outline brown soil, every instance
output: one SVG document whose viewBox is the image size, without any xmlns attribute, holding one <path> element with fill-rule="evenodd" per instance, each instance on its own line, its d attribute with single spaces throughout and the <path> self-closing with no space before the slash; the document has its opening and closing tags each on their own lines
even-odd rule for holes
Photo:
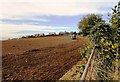
<svg viewBox="0 0 120 82">
<path fill-rule="evenodd" d="M 37 48 L 39 47 L 23 52 L 25 53 L 20 54 L 16 53 L 12 54 L 7 54 L 3 55 L 2 59 L 3 63 L 3 80 L 57 80 L 63 76 L 68 70 L 80 60 L 80 57 L 79 48 L 83 47 L 83 45 L 89 40 L 86 38 L 79 38 L 75 41 L 70 42 L 66 42 L 66 44 L 62 44 L 60 43 L 59 45 L 57 44 L 53 46 L 41 47 Z M 5 45 L 4 43 L 3 47 Z"/>
<path fill-rule="evenodd" d="M 23 39 L 13 40 L 8 40 L 2 41 L 2 53 L 3 55 L 10 54 L 21 54 L 26 51 L 38 48 L 50 47 L 54 47 L 60 44 L 64 44 L 72 42 L 70 37 L 56 36 L 54 37 L 50 36 L 52 37 L 48 37 L 34 38 Z"/>
</svg>

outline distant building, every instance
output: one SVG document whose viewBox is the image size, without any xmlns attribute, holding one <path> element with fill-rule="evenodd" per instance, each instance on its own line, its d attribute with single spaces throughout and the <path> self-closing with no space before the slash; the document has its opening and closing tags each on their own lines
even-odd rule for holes
<svg viewBox="0 0 120 82">
<path fill-rule="evenodd" d="M 45 36 L 43 32 L 42 34 L 35 34 L 32 36 L 37 37 L 41 37 Z"/>
</svg>

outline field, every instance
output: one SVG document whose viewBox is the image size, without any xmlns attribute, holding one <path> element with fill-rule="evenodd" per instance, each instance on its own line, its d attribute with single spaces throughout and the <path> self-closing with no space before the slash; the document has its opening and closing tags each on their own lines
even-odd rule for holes
<svg viewBox="0 0 120 82">
<path fill-rule="evenodd" d="M 56 36 L 58 37 L 50 37 L 36 38 L 26 39 L 10 40 L 2 41 L 2 60 L 3 68 L 2 72 L 3 74 L 3 80 L 57 80 L 60 78 L 79 61 L 81 60 L 79 50 L 80 47 L 81 49 L 88 40 L 86 37 L 80 37 L 73 41 L 70 37 L 63 37 Z"/>
<path fill-rule="evenodd" d="M 60 44 L 64 44 L 69 43 L 71 42 L 71 38 L 69 37 L 59 37 L 55 36 L 57 37 L 48 37 L 34 38 L 25 39 L 11 40 L 6 40 L 2 42 L 2 49 L 3 55 L 10 54 L 21 54 L 25 51 L 39 48 L 50 47 L 54 47 Z"/>
</svg>

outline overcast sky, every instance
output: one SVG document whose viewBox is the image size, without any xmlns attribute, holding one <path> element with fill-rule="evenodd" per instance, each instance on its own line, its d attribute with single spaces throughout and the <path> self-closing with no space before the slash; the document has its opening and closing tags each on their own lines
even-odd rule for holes
<svg viewBox="0 0 120 82">
<path fill-rule="evenodd" d="M 2 34 L 1 36 L 0 34 L 0 39 L 6 39 L 10 38 L 19 37 L 25 35 L 33 34 L 38 33 L 58 32 L 63 31 L 77 31 L 77 25 L 80 20 L 84 15 L 92 13 L 99 14 L 103 14 L 103 18 L 106 19 L 107 19 L 106 17 L 108 12 L 111 12 L 111 8 L 115 6 L 119 0 L 0 0 L 0 30 Z"/>
</svg>

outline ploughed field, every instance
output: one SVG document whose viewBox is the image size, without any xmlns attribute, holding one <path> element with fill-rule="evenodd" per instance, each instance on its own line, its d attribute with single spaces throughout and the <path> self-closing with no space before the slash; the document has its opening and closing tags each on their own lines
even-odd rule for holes
<svg viewBox="0 0 120 82">
<path fill-rule="evenodd" d="M 56 37 L 48 37 L 36 38 L 26 39 L 10 40 L 2 41 L 2 68 L 2 79 L 5 80 L 57 80 L 63 76 L 68 70 L 72 68 L 72 66 L 76 64 L 79 60 L 80 62 L 80 52 L 79 48 L 82 48 L 84 45 L 88 40 L 86 37 L 80 37 L 73 41 L 70 37 L 58 36 Z"/>
</svg>

